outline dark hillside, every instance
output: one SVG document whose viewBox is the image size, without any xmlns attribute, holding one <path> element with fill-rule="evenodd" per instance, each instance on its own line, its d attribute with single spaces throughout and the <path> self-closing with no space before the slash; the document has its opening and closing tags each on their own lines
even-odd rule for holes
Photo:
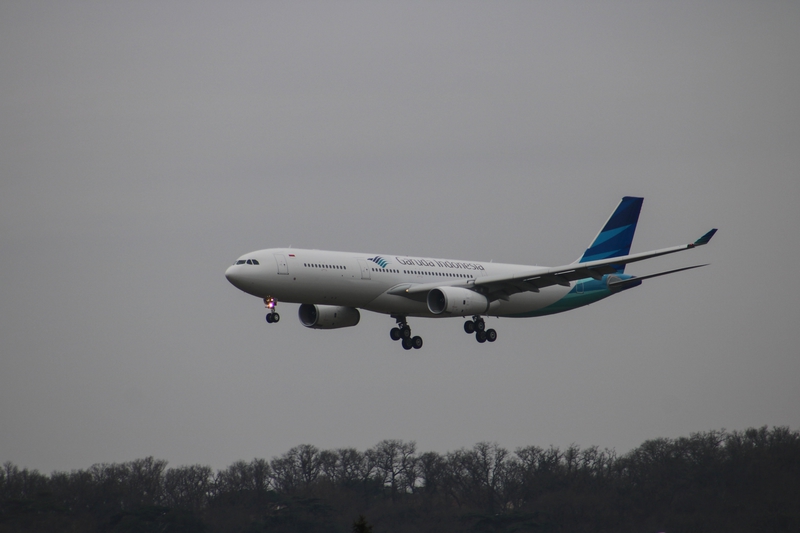
<svg viewBox="0 0 800 533">
<path fill-rule="evenodd" d="M 99 464 L 85 470 L 44 475 L 6 463 L 0 472 L 0 532 L 90 531 L 107 532 L 351 532 L 611 532 L 800 532 L 800 434 L 785 427 L 763 428 L 736 432 L 712 431 L 681 438 L 650 440 L 623 456 L 601 449 L 523 447 L 512 452 L 488 442 L 444 454 L 417 452 L 414 442 L 386 440 L 363 452 L 353 449 L 320 450 L 311 445 L 300 445 L 276 458 L 239 461 L 216 473 L 202 464 L 167 469 L 167 462 L 147 457 L 123 464 Z"/>
</svg>

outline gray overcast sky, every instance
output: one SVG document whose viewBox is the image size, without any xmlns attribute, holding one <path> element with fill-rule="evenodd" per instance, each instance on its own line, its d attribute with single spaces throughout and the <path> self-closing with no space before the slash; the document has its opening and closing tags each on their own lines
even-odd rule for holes
<svg viewBox="0 0 800 533">
<path fill-rule="evenodd" d="M 635 2 L 0 2 L 0 460 L 48 472 L 155 455 L 176 465 L 200 463 L 221 469 L 236 460 L 277 456 L 297 444 L 365 449 L 388 437 L 417 441 L 419 450 L 446 452 L 486 440 L 505 446 L 596 445 L 626 452 L 647 439 L 722 428 L 780 425 L 800 428 L 800 317 L 793 277 L 800 259 L 800 4 L 796 2 Z M 238 255 L 260 248 L 286 246 L 551 265 L 577 258 L 624 194 L 645 196 L 634 252 L 686 243 L 717 226 L 721 231 L 706 248 L 631 266 L 627 272 L 641 274 L 709 261 L 710 267 L 650 281 L 633 291 L 570 313 L 537 319 L 490 320 L 499 342 L 481 346 L 463 332 L 461 320 L 411 320 L 426 346 L 407 353 L 389 339 L 390 317 L 365 313 L 356 329 L 308 331 L 296 319 L 296 305 L 282 304 L 282 323 L 267 327 L 262 303 L 229 285 L 223 271 Z"/>
</svg>

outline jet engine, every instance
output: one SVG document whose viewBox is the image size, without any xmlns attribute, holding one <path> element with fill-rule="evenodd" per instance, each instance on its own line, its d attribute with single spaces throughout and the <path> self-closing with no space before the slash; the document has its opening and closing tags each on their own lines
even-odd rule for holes
<svg viewBox="0 0 800 533">
<path fill-rule="evenodd" d="M 479 315 L 485 313 L 489 307 L 489 300 L 483 295 L 468 289 L 459 287 L 441 287 L 430 290 L 427 296 L 427 305 L 430 312 L 437 315 L 442 314 L 448 314 L 460 316 L 475 315 Z"/>
<path fill-rule="evenodd" d="M 324 305 L 302 304 L 299 308 L 298 315 L 303 326 L 314 329 L 334 329 L 354 326 L 358 324 L 360 320 L 360 314 L 357 309 L 350 307 Z"/>
</svg>

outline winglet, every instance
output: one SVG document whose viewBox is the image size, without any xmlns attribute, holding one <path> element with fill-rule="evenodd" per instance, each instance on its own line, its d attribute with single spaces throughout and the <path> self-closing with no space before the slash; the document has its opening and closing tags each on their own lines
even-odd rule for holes
<svg viewBox="0 0 800 533">
<path fill-rule="evenodd" d="M 711 239 L 717 231 L 717 229 L 715 228 L 709 231 L 699 239 L 694 242 L 692 246 L 699 246 L 707 244 Z"/>
</svg>

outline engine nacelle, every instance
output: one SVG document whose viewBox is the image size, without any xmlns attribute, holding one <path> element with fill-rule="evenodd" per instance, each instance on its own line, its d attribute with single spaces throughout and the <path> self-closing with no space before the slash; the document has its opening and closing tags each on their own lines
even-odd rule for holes
<svg viewBox="0 0 800 533">
<path fill-rule="evenodd" d="M 485 314 L 489 307 L 489 300 L 483 295 L 468 289 L 459 287 L 441 287 L 430 290 L 427 297 L 427 306 L 431 313 L 436 314 L 447 314 L 461 316 Z"/>
<path fill-rule="evenodd" d="M 334 329 L 354 326 L 358 324 L 360 320 L 360 314 L 357 309 L 350 307 L 324 305 L 302 304 L 299 308 L 298 315 L 303 326 L 314 329 Z"/>
</svg>

